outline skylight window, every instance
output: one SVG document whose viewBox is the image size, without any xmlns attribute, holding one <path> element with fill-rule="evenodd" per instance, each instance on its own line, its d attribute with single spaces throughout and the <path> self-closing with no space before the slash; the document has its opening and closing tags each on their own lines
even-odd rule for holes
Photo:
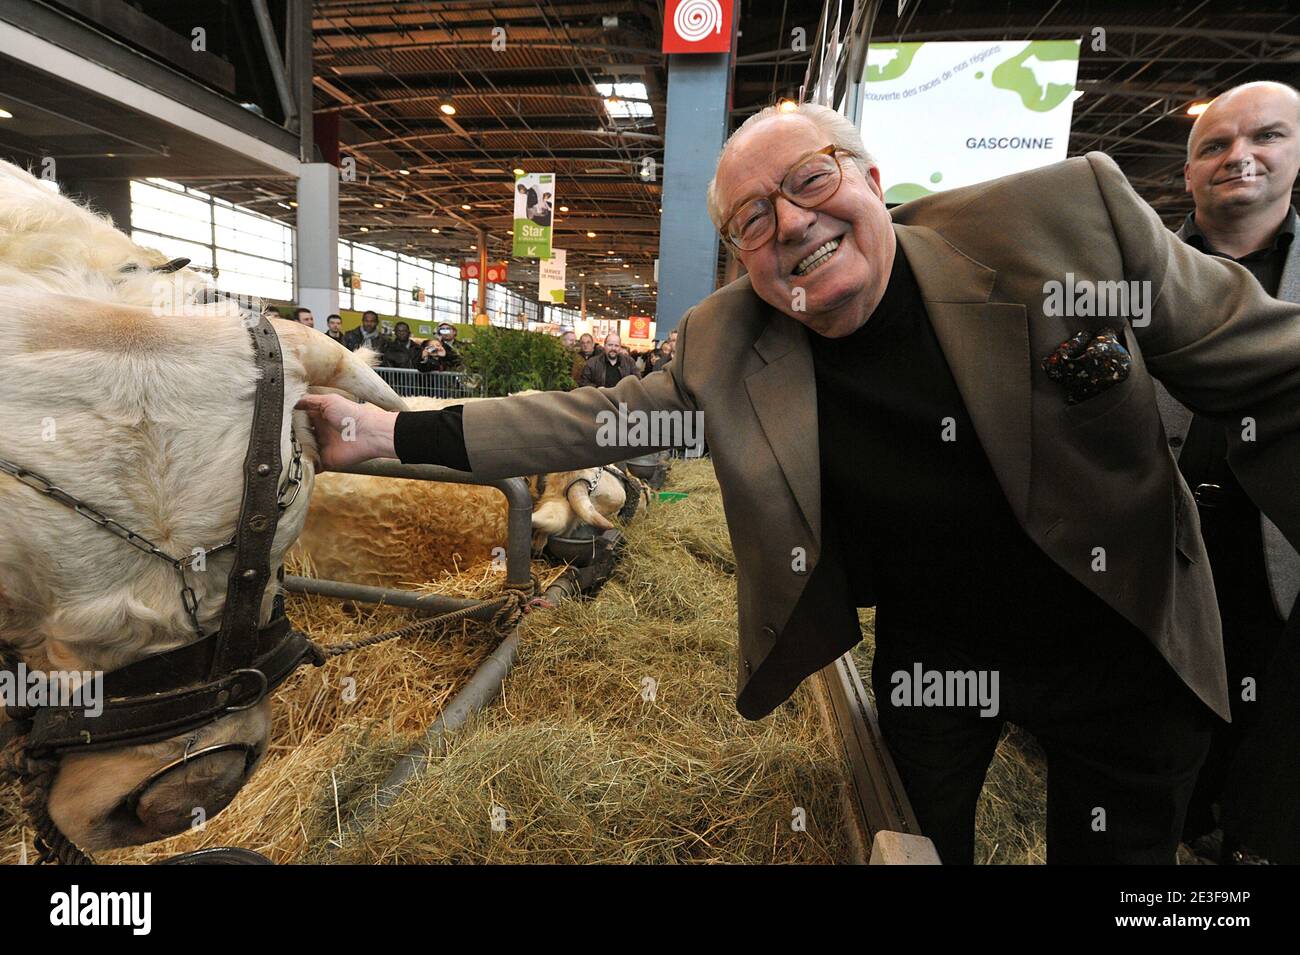
<svg viewBox="0 0 1300 955">
<path fill-rule="evenodd" d="M 647 92 L 644 82 L 618 82 L 616 83 L 596 83 L 595 87 L 604 100 L 605 108 L 612 119 L 631 119 L 643 117 L 651 117 L 653 113 L 647 98 Z"/>
</svg>

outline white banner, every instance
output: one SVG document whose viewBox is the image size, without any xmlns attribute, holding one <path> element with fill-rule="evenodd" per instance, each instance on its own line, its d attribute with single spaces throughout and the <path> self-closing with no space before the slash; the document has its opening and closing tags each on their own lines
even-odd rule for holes
<svg viewBox="0 0 1300 955">
<path fill-rule="evenodd" d="M 891 204 L 1043 166 L 1066 159 L 1079 57 L 1079 40 L 1023 41 L 988 41 L 884 43 L 870 45 L 864 70 L 860 123 L 864 144 L 878 163 L 886 201 Z"/>
<path fill-rule="evenodd" d="M 566 251 L 561 249 L 552 249 L 552 258 L 539 260 L 539 301 L 551 304 L 563 304 L 565 300 L 566 270 Z"/>
</svg>

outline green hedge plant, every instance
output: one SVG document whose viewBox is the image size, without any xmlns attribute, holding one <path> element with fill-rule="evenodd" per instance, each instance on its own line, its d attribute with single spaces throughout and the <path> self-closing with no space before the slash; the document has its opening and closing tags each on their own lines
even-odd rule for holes
<svg viewBox="0 0 1300 955">
<path fill-rule="evenodd" d="M 540 333 L 500 328 L 495 326 L 476 327 L 472 343 L 467 341 L 461 350 L 464 371 L 479 376 L 488 396 L 503 396 L 523 390 L 568 390 L 574 386 L 572 376 L 573 354 L 565 349 L 560 338 Z"/>
</svg>

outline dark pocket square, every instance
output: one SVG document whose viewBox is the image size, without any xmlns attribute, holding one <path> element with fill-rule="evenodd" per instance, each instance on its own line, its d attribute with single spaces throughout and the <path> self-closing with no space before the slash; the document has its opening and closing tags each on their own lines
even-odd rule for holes
<svg viewBox="0 0 1300 955">
<path fill-rule="evenodd" d="M 1066 388 L 1066 404 L 1073 405 L 1085 401 L 1126 379 L 1130 373 L 1132 361 L 1117 332 L 1110 328 L 1103 328 L 1094 337 L 1089 330 L 1081 330 L 1060 345 L 1040 363 L 1048 377 Z"/>
</svg>

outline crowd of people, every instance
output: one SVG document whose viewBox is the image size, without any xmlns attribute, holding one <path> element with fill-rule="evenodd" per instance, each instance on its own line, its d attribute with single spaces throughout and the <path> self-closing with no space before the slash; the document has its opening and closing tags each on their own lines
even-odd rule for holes
<svg viewBox="0 0 1300 955">
<path fill-rule="evenodd" d="M 643 351 L 631 350 L 623 345 L 617 332 L 608 334 L 599 345 L 592 335 L 585 333 L 579 337 L 571 330 L 563 333 L 564 346 L 574 353 L 572 376 L 578 386 L 593 385 L 599 387 L 609 387 L 628 377 L 642 377 L 662 369 L 671 361 L 676 344 L 677 331 L 672 331 L 668 339 L 654 341 L 651 348 Z"/>
<path fill-rule="evenodd" d="M 328 316 L 326 334 L 353 352 L 364 346 L 378 353 L 381 367 L 414 370 L 427 373 L 456 370 L 462 364 L 455 344 L 457 333 L 455 326 L 446 322 L 440 323 L 435 336 L 421 342 L 412 337 L 409 324 L 401 320 L 395 324 L 391 335 L 382 330 L 378 313 L 372 310 L 363 312 L 360 326 L 343 333 L 341 329 L 341 316 L 334 314 Z M 315 327 L 314 317 L 310 309 L 301 306 L 295 310 L 295 320 L 309 327 Z M 268 306 L 267 313 L 273 317 L 278 317 L 278 311 Z"/>
<path fill-rule="evenodd" d="M 409 324 L 403 321 L 395 322 L 391 336 L 382 329 L 378 313 L 370 309 L 362 314 L 361 325 L 346 332 L 341 331 L 341 317 L 337 314 L 328 315 L 325 334 L 353 351 L 364 346 L 378 353 L 381 367 L 418 370 L 424 372 L 457 370 L 462 363 L 455 346 L 457 332 L 455 326 L 446 322 L 439 324 L 436 336 L 419 343 L 412 337 Z M 571 329 L 562 334 L 563 345 L 573 354 L 572 378 L 577 386 L 609 387 L 626 377 L 642 377 L 664 368 L 672 359 L 676 345 L 677 331 L 672 331 L 668 339 L 654 341 L 650 349 L 634 350 L 625 348 L 618 333 L 611 333 L 599 344 L 589 332 L 579 336 Z M 299 307 L 294 312 L 295 320 L 309 327 L 315 327 L 314 317 L 309 308 Z M 278 318 L 278 311 L 269 305 L 265 314 Z"/>
</svg>

